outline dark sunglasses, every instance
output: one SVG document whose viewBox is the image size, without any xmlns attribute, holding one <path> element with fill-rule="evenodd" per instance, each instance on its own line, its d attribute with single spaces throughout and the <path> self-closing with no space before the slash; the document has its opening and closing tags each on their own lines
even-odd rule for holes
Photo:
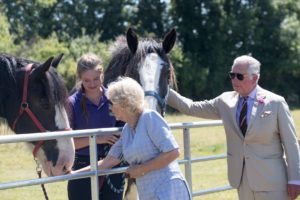
<svg viewBox="0 0 300 200">
<path fill-rule="evenodd" d="M 230 79 L 234 79 L 235 77 L 239 80 L 241 81 L 244 80 L 244 75 L 239 73 L 230 72 L 228 73 L 230 78 Z"/>
<path fill-rule="evenodd" d="M 110 116 L 114 116 L 112 112 L 112 108 L 113 104 L 112 101 L 108 100 L 109 110 L 109 114 Z"/>
</svg>

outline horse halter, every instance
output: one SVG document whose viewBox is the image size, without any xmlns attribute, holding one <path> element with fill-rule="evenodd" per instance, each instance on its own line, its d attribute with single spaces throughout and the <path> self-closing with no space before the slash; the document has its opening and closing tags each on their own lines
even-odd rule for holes
<svg viewBox="0 0 300 200">
<path fill-rule="evenodd" d="M 152 90 L 150 91 L 146 91 L 144 92 L 145 96 L 150 96 L 154 97 L 157 101 L 160 107 L 161 110 L 161 114 L 163 117 L 165 112 L 168 93 L 163 99 L 156 91 L 152 91 Z"/>
<path fill-rule="evenodd" d="M 28 64 L 24 69 L 25 71 L 23 89 L 23 94 L 21 103 L 18 115 L 14 121 L 12 127 L 12 128 L 15 132 L 16 125 L 18 121 L 24 112 L 26 112 L 32 120 L 37 127 L 41 132 L 46 132 L 46 130 L 31 110 L 30 111 L 29 105 L 27 101 L 28 83 L 30 73 L 32 69 L 33 64 Z M 38 142 L 35 146 L 32 153 L 35 158 L 38 151 L 44 142 L 45 141 L 38 141 Z"/>
<path fill-rule="evenodd" d="M 42 132 L 46 132 L 47 131 L 40 122 L 31 110 L 27 101 L 28 87 L 28 82 L 30 73 L 32 70 L 32 68 L 33 64 L 28 64 L 24 69 L 25 71 L 23 89 L 23 94 L 21 103 L 18 115 L 14 121 L 12 127 L 12 128 L 15 132 L 16 125 L 18 121 L 24 112 L 26 112 L 29 116 L 38 129 Z M 33 152 L 32 153 L 35 158 L 38 151 L 44 143 L 45 141 L 43 140 L 41 141 L 36 142 L 38 143 L 34 146 Z M 67 130 L 71 130 L 69 129 L 64 129 Z"/>
</svg>

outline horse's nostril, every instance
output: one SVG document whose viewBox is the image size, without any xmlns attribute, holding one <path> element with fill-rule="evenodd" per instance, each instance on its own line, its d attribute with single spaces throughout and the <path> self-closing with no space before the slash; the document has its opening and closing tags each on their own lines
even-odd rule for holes
<svg viewBox="0 0 300 200">
<path fill-rule="evenodd" d="M 65 174 L 69 174 L 71 172 L 71 168 L 70 168 L 66 166 L 64 166 L 62 170 Z"/>
</svg>

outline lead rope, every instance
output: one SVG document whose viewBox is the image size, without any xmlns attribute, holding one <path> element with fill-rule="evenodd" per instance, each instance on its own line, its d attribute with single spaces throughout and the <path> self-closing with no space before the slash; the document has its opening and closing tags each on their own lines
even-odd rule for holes
<svg viewBox="0 0 300 200">
<path fill-rule="evenodd" d="M 116 185 L 115 187 L 111 180 L 109 175 L 106 175 L 106 179 L 107 183 L 110 188 L 114 193 L 119 194 L 123 192 L 124 191 L 125 177 L 125 173 L 122 173 L 122 183 L 119 189 L 118 187 L 117 189 Z M 109 151 L 109 147 L 110 146 L 106 145 L 104 147 L 104 153 L 106 157 Z M 123 160 L 120 164 L 120 167 L 125 165 L 125 161 L 122 159 Z"/>
<path fill-rule="evenodd" d="M 42 169 L 39 162 L 38 161 L 34 156 L 34 159 L 36 163 L 36 171 L 38 175 L 39 178 L 42 178 Z M 42 182 L 41 186 L 44 196 L 46 200 L 49 200 L 46 189 L 44 184 Z"/>
</svg>

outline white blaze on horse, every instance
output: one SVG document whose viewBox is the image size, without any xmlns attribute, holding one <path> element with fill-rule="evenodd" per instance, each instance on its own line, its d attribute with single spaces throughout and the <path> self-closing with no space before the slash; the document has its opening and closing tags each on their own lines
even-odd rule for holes
<svg viewBox="0 0 300 200">
<path fill-rule="evenodd" d="M 42 64 L 40 63 L 4 54 L 0 54 L 0 117 L 5 118 L 10 127 L 16 134 L 20 134 L 50 131 L 66 130 L 70 129 L 70 126 L 65 108 L 67 96 L 67 92 L 62 79 L 58 74 L 56 69 L 62 57 L 62 55 L 55 58 L 51 57 Z M 74 161 L 74 144 L 72 138 L 60 138 L 62 139 L 32 142 L 29 143 L 32 148 L 33 155 L 37 158 L 42 165 L 44 172 L 49 176 L 66 174 L 70 171 Z"/>
<path fill-rule="evenodd" d="M 140 40 L 133 30 L 129 28 L 126 35 L 126 38 L 122 36 L 118 38 L 113 47 L 112 58 L 108 66 L 105 71 L 104 78 L 104 86 L 115 80 L 120 76 L 127 76 L 134 79 L 140 83 L 145 92 L 145 99 L 146 103 L 145 107 L 150 109 L 157 110 L 163 117 L 166 107 L 166 100 L 168 95 L 169 87 L 173 87 L 177 90 L 176 82 L 176 78 L 173 66 L 168 56 L 168 54 L 174 46 L 176 39 L 176 32 L 174 28 L 166 34 L 162 42 L 159 42 L 150 38 L 141 38 Z M 136 190 L 132 195 L 132 190 L 131 183 L 132 180 L 129 180 L 128 187 L 125 195 L 125 199 L 131 199 L 129 200 L 137 199 L 137 195 Z"/>
</svg>

